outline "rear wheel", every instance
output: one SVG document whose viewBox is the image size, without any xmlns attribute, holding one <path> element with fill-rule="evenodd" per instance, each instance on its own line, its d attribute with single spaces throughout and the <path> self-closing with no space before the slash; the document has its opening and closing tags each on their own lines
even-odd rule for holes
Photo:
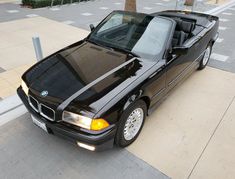
<svg viewBox="0 0 235 179">
<path fill-rule="evenodd" d="M 201 70 L 205 68 L 209 61 L 212 49 L 212 45 L 210 45 L 212 44 L 208 45 L 204 53 L 202 60 L 201 59 L 200 65 L 198 69 Z"/>
<path fill-rule="evenodd" d="M 145 102 L 141 100 L 139 100 L 135 102 L 125 110 L 121 117 L 118 129 L 116 134 L 115 141 L 116 144 L 121 147 L 125 147 L 129 145 L 136 140 L 144 124 L 144 121 L 146 117 L 147 108 Z"/>
</svg>

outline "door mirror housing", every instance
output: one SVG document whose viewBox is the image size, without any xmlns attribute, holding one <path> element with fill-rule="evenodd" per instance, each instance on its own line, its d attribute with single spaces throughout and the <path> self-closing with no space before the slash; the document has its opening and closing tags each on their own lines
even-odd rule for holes
<svg viewBox="0 0 235 179">
<path fill-rule="evenodd" d="M 188 53 L 188 48 L 183 46 L 179 47 L 174 47 L 172 48 L 172 52 L 170 53 L 174 54 L 179 55 L 184 55 Z"/>
<path fill-rule="evenodd" d="M 93 31 L 95 28 L 93 24 L 90 24 L 89 26 L 91 31 Z"/>
</svg>

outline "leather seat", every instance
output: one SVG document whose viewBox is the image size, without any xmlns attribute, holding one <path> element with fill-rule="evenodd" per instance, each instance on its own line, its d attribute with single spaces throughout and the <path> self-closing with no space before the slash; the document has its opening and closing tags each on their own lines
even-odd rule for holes
<svg viewBox="0 0 235 179">
<path fill-rule="evenodd" d="M 176 18 L 177 19 L 173 19 L 175 20 L 177 24 L 176 25 L 175 31 L 173 37 L 172 46 L 182 46 L 183 44 L 186 40 L 191 34 L 192 30 L 194 26 L 194 24 L 190 22 L 184 21 L 180 19 Z"/>
</svg>

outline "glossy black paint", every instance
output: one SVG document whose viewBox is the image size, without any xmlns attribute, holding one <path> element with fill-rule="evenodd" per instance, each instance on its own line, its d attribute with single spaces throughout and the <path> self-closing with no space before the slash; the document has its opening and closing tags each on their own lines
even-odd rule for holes
<svg viewBox="0 0 235 179">
<path fill-rule="evenodd" d="M 177 11 L 168 11 L 154 14 L 153 16 L 160 15 L 165 17 L 176 16 L 195 19 L 199 25 L 195 30 L 195 35 L 184 43 L 184 47 L 188 49 L 187 54 L 173 54 L 171 43 L 175 26 L 173 23 L 171 35 L 169 33 L 169 41 L 166 45 L 161 59 L 151 60 L 142 59 L 126 53 L 99 46 L 89 42 L 85 39 L 61 50 L 49 56 L 26 71 L 22 77 L 30 89 L 29 94 L 36 98 L 40 102 L 47 105 L 56 111 L 56 122 L 48 122 L 44 117 L 37 115 L 51 127 L 59 125 L 59 128 L 66 129 L 85 135 L 101 135 L 107 131 L 99 131 L 96 133 L 68 124 L 61 122 L 61 115 L 62 111 L 58 108 L 67 99 L 80 90 L 86 88 L 89 84 L 94 83 L 93 85 L 80 94 L 65 106 L 65 110 L 77 113 L 92 118 L 105 118 L 111 125 L 118 126 L 118 121 L 122 113 L 130 104 L 136 100 L 141 99 L 145 101 L 150 112 L 171 89 L 194 70 L 198 67 L 199 63 L 208 44 L 213 44 L 217 38 L 218 24 L 218 17 L 196 13 L 192 13 Z M 29 106 L 20 86 L 18 90 L 18 94 L 31 113 L 33 113 Z M 46 89 L 49 93 L 47 97 L 41 97 L 40 93 Z M 88 139 L 82 141 L 89 143 L 95 143 Z M 112 70 L 118 68 L 114 72 L 106 76 Z M 80 137 L 75 138 L 74 140 L 80 140 Z M 105 77 L 101 80 L 98 79 L 103 76 Z M 63 135 L 69 135 L 67 132 Z M 120 68 L 124 63 L 127 63 Z"/>
</svg>

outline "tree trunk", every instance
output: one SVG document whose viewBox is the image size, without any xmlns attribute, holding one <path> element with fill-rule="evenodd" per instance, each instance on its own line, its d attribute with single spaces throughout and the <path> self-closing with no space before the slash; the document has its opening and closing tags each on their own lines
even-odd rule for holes
<svg viewBox="0 0 235 179">
<path fill-rule="evenodd" d="M 127 11 L 131 11 L 136 12 L 136 0 L 126 0 L 125 6 L 125 10 Z"/>
</svg>

